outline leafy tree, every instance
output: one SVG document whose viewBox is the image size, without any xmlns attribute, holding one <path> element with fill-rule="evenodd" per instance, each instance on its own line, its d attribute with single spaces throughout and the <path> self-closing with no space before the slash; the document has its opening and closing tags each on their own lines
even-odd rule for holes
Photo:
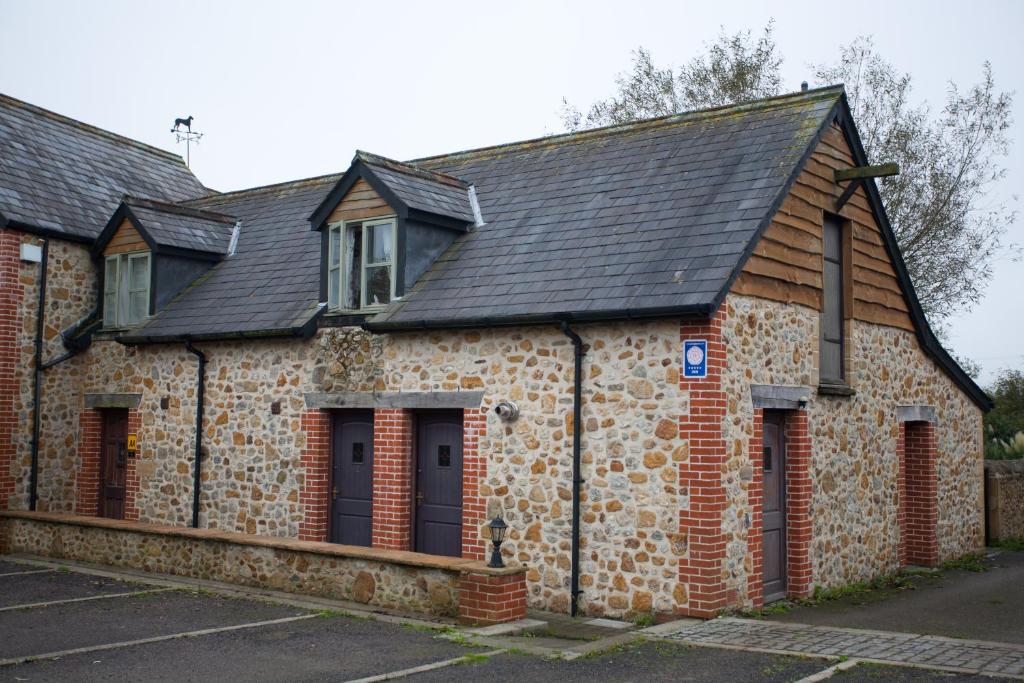
<svg viewBox="0 0 1024 683">
<path fill-rule="evenodd" d="M 1016 443 L 1018 434 L 1024 433 L 1024 372 L 1014 369 L 1002 370 L 988 391 L 995 403 L 995 408 L 985 415 L 986 449 L 986 457 L 1024 456 L 1024 451 L 1017 453 Z"/>
<path fill-rule="evenodd" d="M 944 108 L 935 114 L 926 103 L 913 103 L 911 75 L 900 72 L 878 55 L 870 38 L 861 37 L 842 49 L 837 63 L 813 67 L 818 84 L 845 83 L 850 103 L 869 158 L 874 162 L 898 162 L 901 175 L 880 180 L 880 191 L 920 300 L 930 318 L 938 322 L 978 301 L 991 277 L 993 260 L 1005 251 L 1004 238 L 1017 213 L 1004 204 L 990 202 L 990 191 L 1006 172 L 1002 162 L 1008 151 L 1013 93 L 997 91 L 989 62 L 984 64 L 981 81 L 965 91 L 950 82 Z M 781 58 L 773 38 L 773 23 L 755 40 L 750 31 L 727 35 L 723 29 L 716 42 L 680 69 L 658 68 L 643 47 L 634 52 L 632 70 L 616 77 L 616 94 L 592 104 L 585 115 L 563 99 L 562 117 L 567 129 L 613 124 L 774 95 L 781 91 Z"/>
</svg>

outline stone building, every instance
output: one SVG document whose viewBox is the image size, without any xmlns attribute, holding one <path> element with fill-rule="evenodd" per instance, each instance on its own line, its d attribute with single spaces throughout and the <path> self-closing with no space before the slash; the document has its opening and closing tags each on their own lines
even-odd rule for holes
<svg viewBox="0 0 1024 683">
<path fill-rule="evenodd" d="M 555 136 L 402 163 L 360 152 L 344 173 L 234 192 L 208 191 L 176 157 L 7 97 L 0 98 L 0 509 L 82 515 L 479 560 L 486 556 L 486 521 L 500 514 L 510 527 L 504 557 L 524 567 L 530 607 L 593 615 L 680 614 L 704 616 L 890 573 L 907 564 L 935 565 L 983 544 L 981 418 L 990 400 L 941 348 L 922 313 L 872 179 L 837 180 L 835 172 L 867 165 L 842 88 L 834 87 L 579 133 Z"/>
</svg>

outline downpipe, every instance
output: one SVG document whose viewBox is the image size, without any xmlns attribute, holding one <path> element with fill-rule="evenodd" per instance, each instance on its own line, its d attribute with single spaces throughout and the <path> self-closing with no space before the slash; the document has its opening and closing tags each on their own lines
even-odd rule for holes
<svg viewBox="0 0 1024 683">
<path fill-rule="evenodd" d="M 581 474 L 582 376 L 582 365 L 585 354 L 581 337 L 570 328 L 568 322 L 561 321 L 561 331 L 572 341 L 574 352 L 573 422 L 572 510 L 571 547 L 571 590 L 570 615 L 575 618 L 578 614 L 578 599 L 581 593 L 579 586 L 580 562 L 580 524 L 581 488 L 583 481 Z"/>
<path fill-rule="evenodd" d="M 191 527 L 199 529 L 199 513 L 201 486 L 202 436 L 204 413 L 204 397 L 206 358 L 205 354 L 193 346 L 191 340 L 185 339 L 185 349 L 198 358 L 197 381 L 197 397 L 195 435 L 195 446 L 193 476 L 193 494 Z"/>
<path fill-rule="evenodd" d="M 44 334 L 49 242 L 48 238 L 43 238 L 38 286 L 39 290 L 34 348 L 33 377 L 33 418 L 29 486 L 29 510 L 36 511 L 37 504 L 39 444 L 41 428 L 41 412 L 40 407 L 41 385 L 44 368 L 42 367 L 43 339 Z"/>
</svg>

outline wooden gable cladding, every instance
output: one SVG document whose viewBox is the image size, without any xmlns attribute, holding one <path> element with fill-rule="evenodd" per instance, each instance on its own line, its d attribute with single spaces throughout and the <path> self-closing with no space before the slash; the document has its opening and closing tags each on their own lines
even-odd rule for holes
<svg viewBox="0 0 1024 683">
<path fill-rule="evenodd" d="M 748 260 L 732 288 L 735 293 L 790 303 L 796 303 L 820 310 L 823 271 L 822 242 L 824 213 L 831 212 L 845 186 L 834 183 L 834 170 L 854 166 L 854 161 L 840 128 L 833 124 L 825 133 Z M 848 223 L 846 250 L 849 255 L 847 300 L 849 308 L 845 317 L 910 330 L 914 327 L 895 272 L 884 245 L 882 234 L 863 189 L 859 187 L 839 213 Z"/>
<path fill-rule="evenodd" d="M 394 214 L 394 210 L 386 202 L 364 179 L 360 178 L 345 195 L 335 208 L 327 219 L 327 223 L 366 219 Z"/>
<path fill-rule="evenodd" d="M 149 251 L 149 246 L 141 235 L 126 217 L 120 225 L 114 235 L 106 246 L 103 251 L 104 256 L 131 252 L 144 251 Z"/>
</svg>

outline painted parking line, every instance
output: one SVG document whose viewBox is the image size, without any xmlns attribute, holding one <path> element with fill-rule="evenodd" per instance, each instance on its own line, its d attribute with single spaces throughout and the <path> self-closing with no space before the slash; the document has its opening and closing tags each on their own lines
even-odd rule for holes
<svg viewBox="0 0 1024 683">
<path fill-rule="evenodd" d="M 402 678 L 417 674 L 470 662 L 476 657 L 491 657 L 505 653 L 506 649 L 499 649 L 481 653 L 476 653 L 409 668 L 363 678 L 349 680 L 345 683 L 378 683 Z"/>
<path fill-rule="evenodd" d="M 128 592 L 106 594 L 50 601 L 31 603 L 0 607 L 0 612 L 19 610 L 42 608 L 66 604 L 115 598 L 131 597 L 135 596 L 174 591 L 179 590 L 178 588 L 157 588 L 155 589 L 146 589 Z"/>
<path fill-rule="evenodd" d="M 855 658 L 840 662 L 821 671 L 798 680 L 796 683 L 819 683 L 828 679 L 840 672 L 849 670 L 860 664 L 861 660 Z"/>
<path fill-rule="evenodd" d="M 309 614 L 230 626 L 189 631 L 128 641 L 124 641 L 31 655 L 11 658 L 0 660 L 0 667 L 18 665 L 40 660 L 53 659 L 80 654 L 117 649 L 184 638 L 189 638 L 276 625 L 305 620 L 319 617 L 318 613 Z"/>
<path fill-rule="evenodd" d="M 12 572 L 0 573 L 0 578 L 13 576 L 17 576 L 33 574 L 47 573 L 51 573 L 56 571 L 56 569 L 40 569 L 36 570 L 31 570 Z"/>
</svg>

